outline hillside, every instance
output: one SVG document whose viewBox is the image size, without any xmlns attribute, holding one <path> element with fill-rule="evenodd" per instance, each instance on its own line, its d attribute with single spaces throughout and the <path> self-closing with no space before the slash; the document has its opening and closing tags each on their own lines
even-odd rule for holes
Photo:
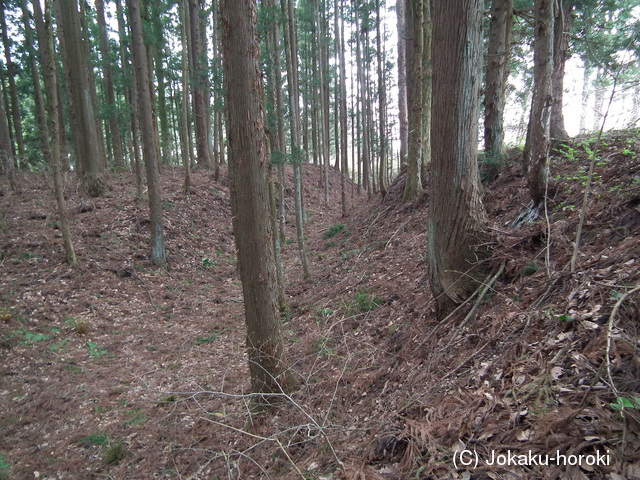
<svg viewBox="0 0 640 480">
<path fill-rule="evenodd" d="M 215 185 L 206 172 L 195 171 L 191 195 L 183 196 L 180 169 L 162 169 L 169 270 L 154 270 L 148 258 L 146 205 L 135 201 L 135 184 L 128 174 L 114 174 L 109 196 L 83 202 L 71 180 L 67 192 L 80 268 L 71 271 L 64 264 L 49 182 L 39 175 L 20 177 L 21 194 L 10 193 L 4 180 L 0 184 L 0 244 L 4 255 L 0 262 L 0 478 L 81 479 L 93 478 L 272 479 L 640 479 L 640 413 L 632 399 L 640 396 L 640 316 L 637 292 L 629 294 L 640 278 L 640 131 L 609 133 L 596 165 L 593 190 L 586 214 L 577 274 L 568 272 L 592 142 L 579 138 L 554 150 L 547 214 L 549 221 L 512 229 L 509 224 L 527 204 L 526 184 L 519 171 L 517 153 L 493 181 L 485 185 L 484 199 L 494 240 L 493 272 L 488 289 L 443 322 L 436 322 L 429 290 L 425 252 L 428 191 L 417 206 L 401 204 L 402 175 L 383 199 L 354 195 L 348 219 L 340 218 L 339 176 L 332 172 L 332 197 L 328 207 L 323 204 L 319 170 L 311 165 L 304 170 L 308 247 L 312 278 L 303 282 L 293 238 L 292 189 L 288 188 L 288 243 L 284 252 L 289 310 L 282 312 L 288 363 L 298 380 L 298 388 L 267 416 L 249 419 L 244 395 L 249 386 L 244 344 L 241 289 L 237 280 L 228 191 L 224 181 Z M 460 451 L 474 451 L 485 461 L 494 453 L 583 455 L 583 466 L 460 465 Z M 608 465 L 588 465 L 588 455 L 608 455 Z"/>
</svg>

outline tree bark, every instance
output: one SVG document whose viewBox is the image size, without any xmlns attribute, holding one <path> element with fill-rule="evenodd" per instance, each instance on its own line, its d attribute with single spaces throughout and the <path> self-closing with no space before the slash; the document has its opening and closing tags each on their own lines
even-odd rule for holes
<svg viewBox="0 0 640 480">
<path fill-rule="evenodd" d="M 359 92 L 359 100 L 360 108 L 358 114 L 358 120 L 360 124 L 358 128 L 361 140 L 359 143 L 359 163 L 360 167 L 359 174 L 360 183 L 362 187 L 371 198 L 371 190 L 369 174 L 370 157 L 369 126 L 369 117 L 368 112 L 370 108 L 367 99 L 368 90 L 366 86 L 366 77 L 364 65 L 365 63 L 362 43 L 362 39 L 368 35 L 367 27 L 361 19 L 357 8 L 355 11 L 355 19 L 356 27 L 360 33 L 356 37 L 356 57 L 357 77 Z"/>
<path fill-rule="evenodd" d="M 286 20 L 284 37 L 285 43 L 290 111 L 291 143 L 291 158 L 294 176 L 294 197 L 296 224 L 296 233 L 299 253 L 304 279 L 308 279 L 310 275 L 306 254 L 304 235 L 304 220 L 302 198 L 301 164 L 304 155 L 300 146 L 300 112 L 299 101 L 297 49 L 296 31 L 293 4 L 291 0 L 281 0 L 281 9 Z"/>
<path fill-rule="evenodd" d="M 150 216 L 151 242 L 151 258 L 154 265 L 158 267 L 166 267 L 166 252 L 164 242 L 163 219 L 158 169 L 159 161 L 158 156 L 159 152 L 158 139 L 153 113 L 149 83 L 149 68 L 146 49 L 143 40 L 143 32 L 139 0 L 127 0 L 132 41 L 133 59 L 138 97 L 139 119 L 141 130 L 143 154 L 147 175 L 148 197 Z"/>
<path fill-rule="evenodd" d="M 76 0 L 56 0 L 58 5 L 57 12 L 58 25 L 61 30 L 64 41 L 61 45 L 66 52 L 68 87 L 72 114 L 75 119 L 74 144 L 79 150 L 75 152 L 79 176 L 90 196 L 100 196 L 110 189 L 106 179 L 106 163 L 101 146 L 101 133 L 97 127 L 93 99 L 96 94 L 92 90 L 89 78 L 89 68 L 88 59 L 85 54 L 84 38 L 81 33 L 80 16 Z"/>
<path fill-rule="evenodd" d="M 420 175 L 421 156 L 422 150 L 423 116 L 425 112 L 423 83 L 424 77 L 423 59 L 424 49 L 424 3 L 430 0 L 408 0 L 406 14 L 406 30 L 407 40 L 406 51 L 408 71 L 407 79 L 408 107 L 408 137 L 407 170 L 405 187 L 402 202 L 415 201 L 422 191 Z"/>
<path fill-rule="evenodd" d="M 506 93 L 509 70 L 510 44 L 513 19 L 513 9 L 512 0 L 492 0 L 487 60 L 485 96 L 484 101 L 484 145 L 485 153 L 491 164 L 497 167 L 502 161 L 504 150 L 504 112 L 506 100 Z"/>
<path fill-rule="evenodd" d="M 579 132 L 583 134 L 586 130 L 586 122 L 589 98 L 590 94 L 590 79 L 592 68 L 584 59 L 583 61 L 583 78 L 581 96 L 581 104 L 579 126 Z"/>
<path fill-rule="evenodd" d="M 255 0 L 221 0 L 222 46 L 225 77 L 227 114 L 227 132 L 229 143 L 229 177 L 231 192 L 234 234 L 238 252 L 239 270 L 242 283 L 247 331 L 247 345 L 252 392 L 265 394 L 286 392 L 291 386 L 283 360 L 283 347 L 276 307 L 276 276 L 269 207 L 268 178 L 268 162 L 266 156 L 261 75 L 259 67 L 259 48 L 257 34 Z M 261 407 L 269 403 L 268 398 L 260 398 L 254 406 Z"/>
<path fill-rule="evenodd" d="M 218 85 L 222 84 L 222 67 L 220 63 L 219 14 L 218 0 L 213 0 L 211 9 L 212 11 L 212 42 L 214 81 L 212 85 L 211 93 L 213 100 L 213 117 L 212 136 L 213 134 L 212 148 L 214 176 L 214 181 L 217 183 L 220 177 L 220 166 L 223 161 L 223 144 L 222 135 L 218 134 L 222 127 L 222 113 L 223 105 L 221 89 Z"/>
<path fill-rule="evenodd" d="M 553 43 L 554 0 L 536 0 L 535 5 L 536 15 L 534 45 L 534 80 L 532 104 L 528 132 L 528 146 L 524 152 L 524 160 L 527 174 L 529 193 L 535 207 L 539 206 L 544 199 L 548 180 L 548 159 L 550 147 L 550 119 L 552 99 Z"/>
<path fill-rule="evenodd" d="M 17 187 L 15 175 L 15 169 L 14 158 L 10 133 L 9 125 L 3 98 L 0 98 L 0 166 L 3 170 L 5 175 L 9 182 L 11 188 L 14 192 L 17 191 Z"/>
<path fill-rule="evenodd" d="M 202 67 L 203 55 L 198 0 L 189 0 L 190 39 L 192 71 L 191 77 L 193 86 L 193 106 L 196 140 L 197 164 L 210 170 L 212 166 L 212 159 L 208 139 L 209 139 L 207 115 L 207 110 L 205 104 L 207 100 L 206 89 L 206 79 L 207 71 Z"/>
<path fill-rule="evenodd" d="M 189 12 L 187 2 L 187 0 L 182 0 L 179 5 L 179 10 L 181 21 L 182 68 L 181 89 L 182 87 L 180 125 L 180 139 L 182 162 L 185 172 L 183 190 L 186 195 L 190 195 L 191 185 L 191 162 L 189 134 L 189 77 L 189 57 L 187 41 L 187 34 L 186 30 L 189 23 L 188 16 Z"/>
<path fill-rule="evenodd" d="M 339 114 L 340 136 L 341 146 L 340 150 L 341 154 L 341 197 L 342 217 L 348 217 L 348 210 L 345 179 L 348 174 L 348 147 L 347 136 L 348 132 L 347 121 L 348 112 L 347 107 L 346 77 L 345 56 L 344 21 L 344 0 L 338 6 L 338 0 L 335 0 L 334 5 L 336 17 L 336 46 L 338 51 L 339 73 L 339 99 L 340 110 Z"/>
<path fill-rule="evenodd" d="M 381 30 L 381 21 L 382 23 L 380 0 L 376 0 L 376 52 L 378 85 L 378 111 L 379 117 L 378 121 L 379 133 L 379 154 L 380 162 L 378 172 L 378 183 L 380 191 L 382 197 L 386 196 L 387 190 L 386 177 L 385 177 L 387 165 L 386 147 L 385 122 L 386 88 L 384 72 L 384 66 L 382 60 L 382 52 L 383 48 Z"/>
<path fill-rule="evenodd" d="M 406 51 L 406 6 L 407 0 L 397 0 L 396 6 L 398 39 L 398 58 L 397 62 L 398 72 L 398 80 L 399 136 L 400 150 L 399 148 L 400 166 L 405 165 L 407 157 L 408 133 L 407 80 Z"/>
<path fill-rule="evenodd" d="M 34 90 L 34 104 L 35 108 L 34 115 L 36 117 L 41 145 L 41 149 L 48 141 L 46 112 L 42 95 L 42 90 L 36 55 L 34 50 L 35 46 L 33 31 L 30 20 L 30 14 L 26 0 L 21 0 L 20 5 L 22 10 L 24 27 L 25 41 L 25 47 L 28 53 L 29 63 L 31 78 Z"/>
<path fill-rule="evenodd" d="M 438 112 L 438 121 L 432 123 L 432 163 L 428 228 L 428 252 L 431 289 L 436 300 L 438 317 L 442 318 L 469 296 L 483 279 L 485 267 L 482 261 L 490 255 L 486 243 L 488 237 L 486 216 L 480 199 L 477 163 L 478 98 L 480 83 L 481 34 L 482 2 L 478 0 L 440 0 L 433 3 L 433 109 Z"/>
<path fill-rule="evenodd" d="M 597 67 L 596 77 L 594 81 L 595 96 L 594 105 L 594 113 L 592 131 L 599 131 L 602 122 L 603 114 L 604 99 L 607 80 L 606 79 L 606 73 L 603 67 Z"/>
<path fill-rule="evenodd" d="M 49 115 L 49 126 L 45 121 L 45 141 L 42 146 L 44 155 L 53 170 L 54 191 L 58 212 L 66 261 L 68 265 L 74 266 L 78 264 L 71 236 L 63 185 L 63 179 L 61 171 L 61 160 L 59 124 L 59 117 L 58 110 L 60 106 L 58 100 L 57 75 L 57 68 L 54 51 L 50 12 L 46 5 L 44 19 L 39 0 L 32 0 L 36 25 L 47 103 L 47 108 Z"/>
<path fill-rule="evenodd" d="M 107 36 L 107 29 L 104 8 L 104 0 L 96 0 L 95 2 L 99 33 L 99 39 L 102 62 L 105 101 L 108 111 L 108 126 L 111 137 L 111 143 L 113 150 L 113 159 L 116 167 L 121 168 L 124 164 L 124 159 L 123 146 L 120 132 L 114 88 L 113 79 L 113 74 L 111 66 L 111 61 Z"/>
<path fill-rule="evenodd" d="M 15 68 L 12 60 L 5 16 L 6 0 L 0 0 L 0 25 L 2 32 L 2 40 L 5 58 L 11 101 L 11 113 L 13 121 L 13 126 L 15 134 L 15 139 L 18 147 L 17 152 L 20 159 L 25 159 L 25 148 L 22 129 L 22 121 L 19 108 L 19 104 L 15 80 Z"/>
<path fill-rule="evenodd" d="M 550 135 L 551 139 L 559 141 L 566 141 L 569 137 L 565 127 L 565 121 L 563 113 L 563 98 L 565 67 L 568 54 L 569 36 L 571 24 L 571 12 L 574 0 L 558 0 L 559 8 L 555 8 L 555 15 L 553 31 L 553 60 L 552 83 L 552 102 L 550 116 Z"/>
<path fill-rule="evenodd" d="M 166 46 L 166 34 L 162 19 L 165 14 L 165 8 L 161 2 L 149 2 L 151 12 L 154 40 L 152 49 L 153 65 L 155 71 L 157 96 L 156 98 L 158 125 L 159 129 L 160 163 L 165 164 L 169 164 L 172 158 L 171 145 L 171 134 L 169 125 L 166 88 L 167 84 L 167 72 L 165 68 Z"/>
<path fill-rule="evenodd" d="M 422 135 L 420 172 L 421 186 L 426 189 L 427 183 L 427 172 L 428 166 L 431 161 L 431 133 L 432 111 L 432 76 L 433 72 L 432 63 L 432 35 L 431 0 L 424 0 L 424 14 L 423 39 L 424 43 L 423 52 L 423 80 L 422 84 L 423 94 Z"/>
<path fill-rule="evenodd" d="M 269 173 L 268 177 L 271 224 L 276 270 L 277 286 L 277 301 L 280 308 L 285 308 L 286 304 L 284 285 L 284 274 L 281 253 L 281 240 L 278 230 L 278 223 L 277 196 L 274 175 L 275 170 L 283 161 L 282 147 L 278 130 L 278 117 L 282 115 L 278 108 L 277 93 L 280 88 L 280 77 L 275 72 L 279 54 L 279 45 L 277 41 L 278 22 L 276 14 L 277 8 L 274 0 L 267 0 L 262 3 L 267 20 L 265 40 L 266 48 L 266 84 L 267 88 L 266 101 L 266 112 L 267 156 L 269 163 Z"/>
</svg>

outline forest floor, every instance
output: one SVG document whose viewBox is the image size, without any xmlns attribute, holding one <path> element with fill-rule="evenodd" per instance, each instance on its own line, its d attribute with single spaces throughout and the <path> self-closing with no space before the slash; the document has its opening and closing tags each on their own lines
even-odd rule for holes
<svg viewBox="0 0 640 480">
<path fill-rule="evenodd" d="M 640 301 L 636 288 L 640 272 L 640 131 L 607 134 L 598 155 L 575 274 L 569 268 L 593 140 L 580 138 L 554 148 L 546 219 L 516 229 L 509 224 L 528 204 L 517 152 L 492 182 L 485 184 L 484 201 L 491 227 L 494 253 L 488 288 L 446 320 L 437 322 L 428 282 L 426 258 L 428 191 L 417 205 L 401 204 L 402 174 L 384 197 L 349 196 L 349 217 L 340 217 L 340 175 L 331 171 L 329 205 L 324 204 L 318 167 L 305 167 L 306 236 L 312 279 L 303 281 L 294 241 L 291 176 L 287 183 L 288 238 L 284 253 L 288 308 L 282 315 L 287 361 L 299 382 L 296 389 L 266 415 L 251 419 L 247 409 L 248 378 L 241 290 L 237 276 L 227 182 L 215 184 L 207 172 L 195 171 L 190 196 L 182 194 L 182 171 L 166 167 L 161 170 L 169 269 L 157 270 L 149 261 L 147 206 L 135 200 L 135 184 L 129 173 L 111 174 L 112 191 L 104 197 L 86 200 L 70 180 L 67 193 L 79 268 L 66 267 L 49 180 L 40 175 L 21 175 L 18 195 L 0 187 L 0 479 L 410 479 L 640 479 L 640 403 Z"/>
</svg>

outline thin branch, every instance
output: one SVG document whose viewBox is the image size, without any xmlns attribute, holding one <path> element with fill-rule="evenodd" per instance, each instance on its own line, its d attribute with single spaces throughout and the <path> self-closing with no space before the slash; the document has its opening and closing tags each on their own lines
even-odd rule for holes
<svg viewBox="0 0 640 480">
<path fill-rule="evenodd" d="M 613 334 L 613 330 L 615 317 L 620 307 L 626 300 L 631 295 L 640 290 L 640 285 L 638 285 L 620 297 L 614 306 L 609 316 L 607 336 L 606 361 L 607 373 L 610 387 L 615 395 L 616 399 L 620 397 L 620 393 L 615 384 L 611 371 L 611 351 Z M 620 402 L 620 412 L 623 417 L 625 424 L 625 429 L 623 435 L 623 449 L 626 442 L 626 425 L 627 419 L 625 413 L 625 407 L 623 402 Z"/>
<path fill-rule="evenodd" d="M 576 270 L 576 263 L 579 252 L 581 236 L 586 214 L 587 204 L 591 188 L 594 168 L 596 161 L 596 155 L 600 145 L 603 132 L 616 90 L 618 77 L 617 74 L 614 78 L 614 82 L 608 105 L 603 118 L 600 129 L 598 133 L 595 145 L 591 153 L 591 159 L 583 199 L 582 207 L 579 214 L 579 220 L 577 228 L 573 254 L 571 260 L 570 272 L 573 274 Z"/>
</svg>

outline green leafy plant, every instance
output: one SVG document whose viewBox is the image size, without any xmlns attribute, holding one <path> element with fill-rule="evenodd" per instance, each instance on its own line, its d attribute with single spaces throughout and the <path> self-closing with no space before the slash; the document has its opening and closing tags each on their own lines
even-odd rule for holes
<svg viewBox="0 0 640 480">
<path fill-rule="evenodd" d="M 383 301 L 380 297 L 371 295 L 366 291 L 360 291 L 355 293 L 354 300 L 348 305 L 347 309 L 347 313 L 351 315 L 360 313 L 361 314 L 368 313 L 382 305 Z"/>
<path fill-rule="evenodd" d="M 562 323 L 571 323 L 575 320 L 574 319 L 572 316 L 565 313 L 557 316 L 557 320 Z"/>
<path fill-rule="evenodd" d="M 103 446 L 109 443 L 109 439 L 106 435 L 98 434 L 92 434 L 81 438 L 78 442 L 81 446 L 85 447 L 94 446 Z"/>
<path fill-rule="evenodd" d="M 94 343 L 90 341 L 89 340 L 86 344 L 90 357 L 95 358 L 105 355 L 108 353 L 106 350 L 100 348 Z"/>
<path fill-rule="evenodd" d="M 53 353 L 61 353 L 65 351 L 65 347 L 69 340 L 68 338 L 62 340 L 61 341 L 49 346 L 48 350 Z"/>
<path fill-rule="evenodd" d="M 554 151 L 560 155 L 562 155 L 568 160 L 574 162 L 579 160 L 577 156 L 578 150 L 571 146 L 564 144 L 560 144 Z"/>
<path fill-rule="evenodd" d="M 127 413 L 130 418 L 129 419 L 126 423 L 128 425 L 136 425 L 134 424 L 145 422 L 147 419 L 147 417 L 139 411 L 141 410 L 137 408 L 129 411 Z"/>
<path fill-rule="evenodd" d="M 345 226 L 344 224 L 337 224 L 330 227 L 323 233 L 322 238 L 326 240 L 327 240 L 333 237 L 344 230 Z"/>
<path fill-rule="evenodd" d="M 211 335 L 204 337 L 199 337 L 195 339 L 195 342 L 199 344 L 206 344 L 214 341 L 218 339 L 220 334 L 219 330 L 211 330 Z"/>
<path fill-rule="evenodd" d="M 175 204 L 171 200 L 165 199 L 162 200 L 162 205 L 164 210 L 171 210 L 175 208 Z"/>
<path fill-rule="evenodd" d="M 0 479 L 6 479 L 10 478 L 9 475 L 10 471 L 10 467 L 6 461 L 5 461 L 4 457 L 1 453 L 0 456 Z"/>
<path fill-rule="evenodd" d="M 613 410 L 620 411 L 624 409 L 640 409 L 640 397 L 636 396 L 632 397 L 618 397 L 615 402 L 608 404 Z"/>
<path fill-rule="evenodd" d="M 167 406 L 175 402 L 176 400 L 175 396 L 173 395 L 169 395 L 160 399 L 158 403 L 158 406 L 163 407 Z"/>
<path fill-rule="evenodd" d="M 29 344 L 49 340 L 50 337 L 41 333 L 30 332 L 23 330 L 16 331 L 21 333 L 23 339 L 19 344 Z"/>
<path fill-rule="evenodd" d="M 335 355 L 335 349 L 329 344 L 330 340 L 326 337 L 317 338 L 313 343 L 320 356 L 325 357 L 329 357 Z"/>
<path fill-rule="evenodd" d="M 528 276 L 532 275 L 538 271 L 539 267 L 535 261 L 531 261 L 521 269 L 521 276 Z"/>
<path fill-rule="evenodd" d="M 219 265 L 217 260 L 213 260 L 213 261 L 208 257 L 203 257 L 201 261 L 201 267 L 204 269 Z"/>
</svg>

